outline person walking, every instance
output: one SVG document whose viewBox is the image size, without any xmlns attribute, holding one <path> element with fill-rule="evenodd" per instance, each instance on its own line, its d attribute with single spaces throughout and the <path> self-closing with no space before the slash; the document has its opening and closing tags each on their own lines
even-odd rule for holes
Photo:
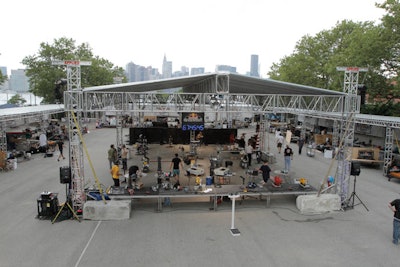
<svg viewBox="0 0 400 267">
<path fill-rule="evenodd" d="M 303 146 L 304 144 L 304 138 L 301 136 L 300 136 L 297 142 L 298 146 L 298 151 L 300 156 L 301 155 Z"/>
<path fill-rule="evenodd" d="M 57 159 L 57 161 L 60 161 L 61 157 L 63 159 L 65 159 L 65 158 L 63 154 L 64 143 L 61 138 L 57 143 L 59 151 L 59 155 Z"/>
<path fill-rule="evenodd" d="M 268 160 L 265 160 L 263 164 L 259 169 L 259 170 L 262 174 L 263 180 L 263 184 L 266 184 L 270 178 L 270 174 L 271 170 L 269 166 L 268 165 Z"/>
<path fill-rule="evenodd" d="M 248 166 L 252 166 L 251 165 L 253 150 L 253 146 L 251 144 L 250 140 L 249 140 L 247 145 L 245 149 L 246 155 L 247 153 L 248 161 Z"/>
<path fill-rule="evenodd" d="M 389 203 L 389 208 L 394 212 L 393 225 L 393 241 L 392 239 L 393 244 L 398 245 L 400 237 L 400 199 L 396 199 Z"/>
<path fill-rule="evenodd" d="M 171 170 L 173 175 L 175 178 L 176 182 L 174 186 L 175 187 L 180 185 L 179 179 L 180 177 L 180 167 L 181 167 L 183 171 L 183 166 L 182 161 L 178 156 L 177 152 L 172 160 L 170 166 L 170 170 Z"/>
<path fill-rule="evenodd" d="M 287 172 L 287 174 L 290 170 L 291 160 L 293 160 L 293 150 L 288 146 L 290 145 L 286 145 L 286 148 L 284 150 L 284 156 L 285 168 L 285 172 Z"/>
<path fill-rule="evenodd" d="M 117 161 L 118 160 L 117 151 L 112 143 L 110 146 L 110 148 L 107 153 L 108 157 L 108 158 L 110 169 L 112 168 L 113 163 Z"/>
<path fill-rule="evenodd" d="M 279 135 L 277 137 L 277 145 L 278 153 L 281 153 L 281 150 L 284 142 L 284 138 L 282 134 L 280 132 Z"/>
<path fill-rule="evenodd" d="M 115 187 L 119 187 L 120 185 L 119 177 L 121 174 L 119 169 L 118 162 L 114 162 L 112 167 L 110 171 L 110 172 L 112 176 L 113 182 L 114 180 L 114 185 Z"/>
</svg>

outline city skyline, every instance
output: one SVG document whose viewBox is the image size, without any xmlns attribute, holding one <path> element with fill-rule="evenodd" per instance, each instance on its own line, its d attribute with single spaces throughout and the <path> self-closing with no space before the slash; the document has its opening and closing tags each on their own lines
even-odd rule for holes
<svg viewBox="0 0 400 267">
<path fill-rule="evenodd" d="M 284 57 L 292 54 L 296 44 L 304 35 L 314 35 L 323 30 L 328 30 L 344 19 L 355 21 L 379 21 L 384 12 L 373 4 L 383 0 L 340 0 L 323 3 L 319 0 L 299 0 L 273 1 L 251 0 L 246 2 L 237 0 L 204 1 L 190 4 L 181 0 L 142 2 L 123 0 L 115 0 L 112 4 L 100 2 L 95 5 L 86 1 L 72 0 L 60 6 L 50 0 L 22 1 L 7 1 L 2 4 L 3 38 L 0 44 L 0 66 L 6 66 L 9 70 L 26 68 L 20 63 L 24 57 L 37 54 L 41 43 L 53 44 L 54 40 L 63 37 L 74 39 L 77 45 L 88 43 L 94 55 L 108 60 L 117 66 L 125 68 L 126 64 L 131 61 L 138 65 L 149 66 L 162 70 L 162 59 L 165 53 L 169 60 L 173 61 L 173 72 L 184 66 L 193 68 L 204 67 L 206 72 L 213 72 L 216 65 L 236 66 L 238 73 L 245 74 L 250 71 L 250 55 L 254 54 L 259 55 L 260 76 L 265 78 L 273 63 L 277 63 Z M 21 23 L 16 23 L 15 13 L 20 19 Z"/>
</svg>

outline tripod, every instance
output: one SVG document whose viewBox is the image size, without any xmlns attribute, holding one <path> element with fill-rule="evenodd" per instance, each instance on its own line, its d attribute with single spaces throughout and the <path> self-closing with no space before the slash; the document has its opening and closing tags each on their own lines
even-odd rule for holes
<svg viewBox="0 0 400 267">
<path fill-rule="evenodd" d="M 71 206 L 70 202 L 71 204 L 72 202 L 71 197 L 68 189 L 69 185 L 70 184 L 66 184 L 66 192 L 67 200 L 61 206 L 61 207 L 58 212 L 54 218 L 52 222 L 53 225 L 54 223 L 57 219 L 65 207 L 67 207 L 72 214 L 73 217 L 80 222 L 80 220 L 79 218 Z"/>
<path fill-rule="evenodd" d="M 358 204 L 362 204 L 365 208 L 368 212 L 369 211 L 367 207 L 359 197 L 356 192 L 356 180 L 357 176 L 354 176 L 354 182 L 353 191 L 350 196 L 347 203 L 347 208 L 354 208 L 354 201 L 356 197 L 358 199 L 360 203 Z M 350 204 L 351 201 L 351 206 Z"/>
</svg>

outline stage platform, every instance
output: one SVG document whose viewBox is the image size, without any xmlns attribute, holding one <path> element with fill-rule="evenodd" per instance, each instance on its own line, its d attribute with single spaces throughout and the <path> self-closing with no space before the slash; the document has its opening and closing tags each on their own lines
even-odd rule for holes
<svg viewBox="0 0 400 267">
<path fill-rule="evenodd" d="M 298 184 L 290 184 L 284 183 L 279 187 L 274 187 L 270 180 L 266 185 L 255 187 L 257 188 L 247 188 L 243 185 L 217 185 L 203 186 L 201 190 L 194 190 L 188 187 L 182 190 L 170 189 L 169 190 L 161 189 L 155 191 L 150 187 L 145 187 L 138 190 L 136 189 L 133 194 L 129 194 L 127 188 L 114 189 L 109 192 L 109 197 L 113 200 L 140 199 L 154 199 L 157 203 L 156 211 L 161 212 L 163 207 L 163 202 L 168 198 L 168 204 L 171 199 L 178 198 L 182 201 L 193 202 L 201 201 L 204 202 L 204 199 L 208 199 L 211 205 L 210 210 L 218 211 L 217 210 L 219 199 L 234 194 L 239 194 L 242 202 L 247 197 L 257 198 L 261 199 L 265 198 L 267 207 L 270 205 L 271 197 L 281 195 L 292 195 L 294 196 L 316 194 L 317 190 L 311 186 L 304 188 Z"/>
</svg>

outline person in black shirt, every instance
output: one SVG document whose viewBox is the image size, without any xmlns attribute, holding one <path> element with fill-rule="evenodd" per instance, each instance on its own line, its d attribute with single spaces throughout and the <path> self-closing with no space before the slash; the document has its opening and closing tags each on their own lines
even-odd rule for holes
<svg viewBox="0 0 400 267">
<path fill-rule="evenodd" d="M 63 154 L 64 143 L 61 138 L 59 141 L 58 139 L 57 146 L 58 144 L 59 153 L 60 153 L 57 159 L 58 162 L 62 157 L 62 159 L 66 159 L 65 158 Z"/>
<path fill-rule="evenodd" d="M 175 176 L 177 186 L 178 185 L 179 185 L 180 167 L 180 165 L 183 170 L 183 166 L 182 161 L 178 156 L 178 154 L 175 154 L 175 156 L 172 160 L 171 163 L 170 168 L 172 172 L 173 176 Z"/>
<path fill-rule="evenodd" d="M 393 244 L 398 245 L 399 240 L 400 236 L 400 199 L 396 199 L 389 203 L 389 208 L 394 212 L 393 225 Z"/>
<path fill-rule="evenodd" d="M 303 146 L 304 144 L 304 139 L 301 135 L 300 138 L 299 138 L 297 143 L 298 145 L 298 149 L 299 155 L 301 155 Z"/>
<path fill-rule="evenodd" d="M 263 165 L 259 168 L 259 171 L 263 173 L 262 174 L 263 180 L 265 184 L 267 183 L 270 177 L 270 174 L 271 170 L 269 166 L 268 167 L 268 162 L 269 161 L 265 160 Z"/>
<path fill-rule="evenodd" d="M 289 146 L 288 144 L 284 150 L 284 155 L 285 167 L 285 171 L 288 172 L 290 171 L 291 160 L 293 159 L 293 151 Z"/>
</svg>

